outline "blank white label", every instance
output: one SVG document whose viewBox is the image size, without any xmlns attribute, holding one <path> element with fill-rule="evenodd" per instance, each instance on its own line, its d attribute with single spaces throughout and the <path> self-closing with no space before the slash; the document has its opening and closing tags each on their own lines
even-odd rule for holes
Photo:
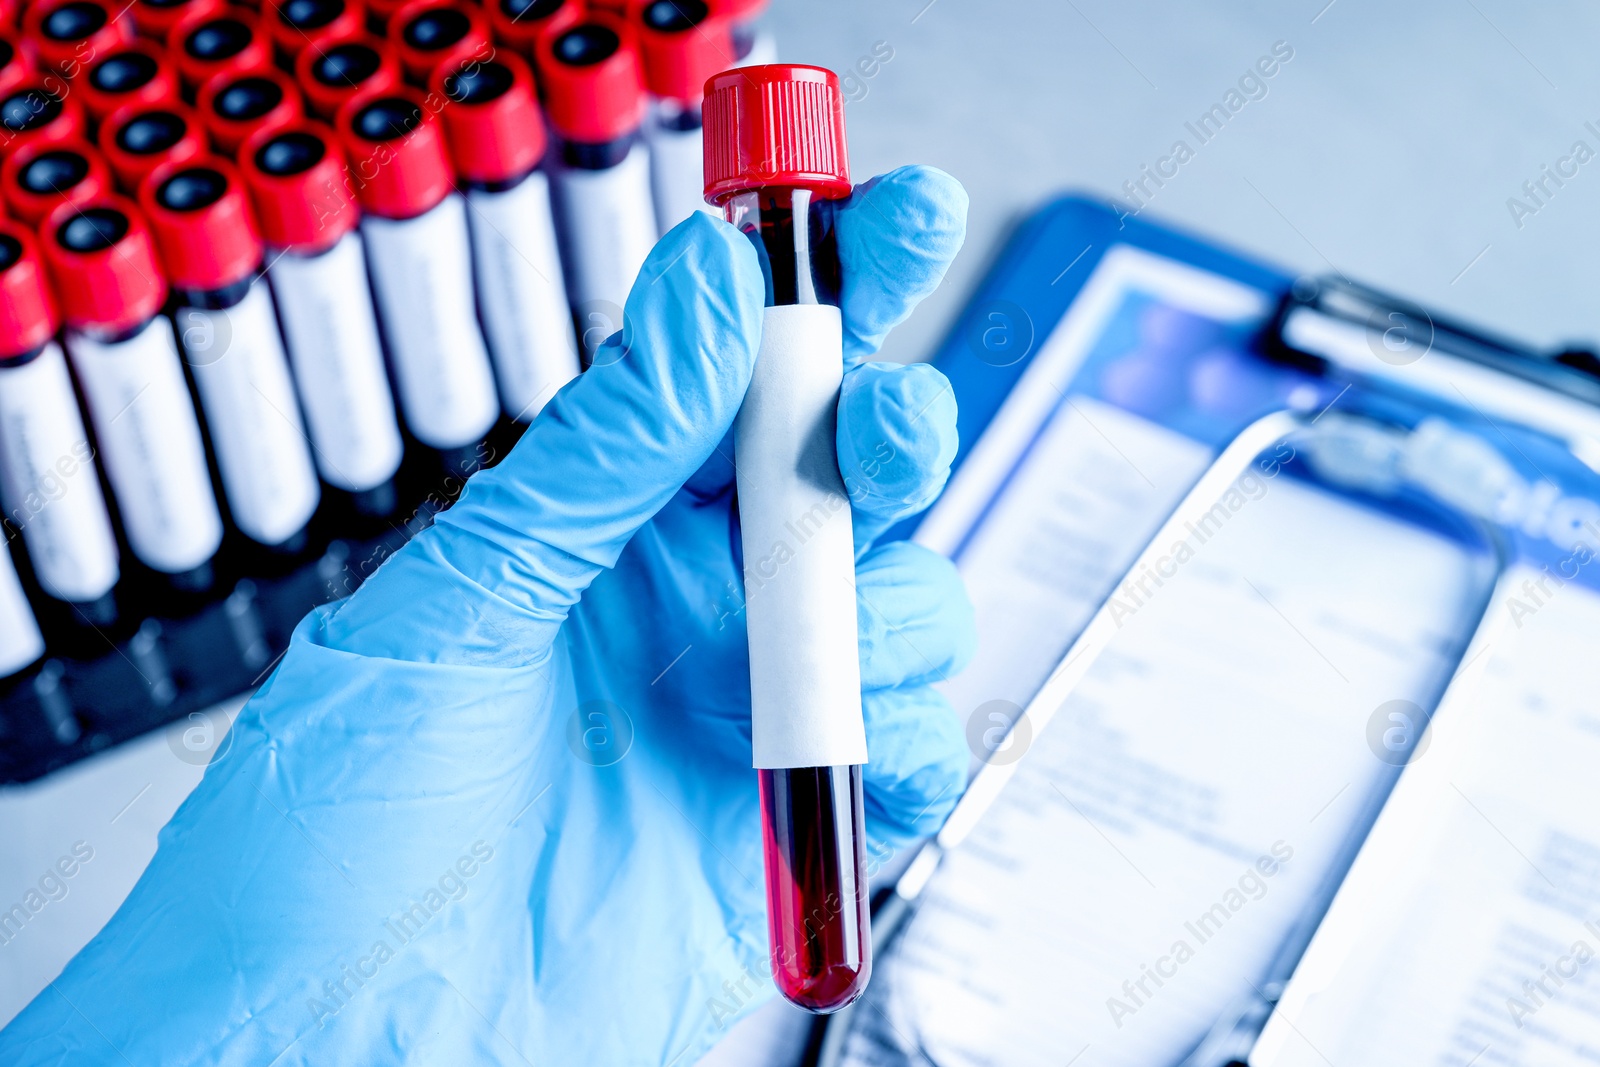
<svg viewBox="0 0 1600 1067">
<path fill-rule="evenodd" d="M 476 442 L 488 432 L 497 417 L 499 406 L 488 353 L 475 310 L 465 206 L 461 196 L 452 193 L 430 211 L 406 221 L 367 216 L 360 225 L 369 246 L 372 276 L 399 387 L 402 410 L 408 426 L 419 440 L 434 448 L 456 448 Z"/>
<path fill-rule="evenodd" d="M 664 234 L 699 210 L 716 216 L 716 212 L 704 199 L 703 131 L 698 128 L 690 130 L 669 129 L 653 118 L 646 127 L 650 152 L 652 188 L 660 234 Z"/>
<path fill-rule="evenodd" d="M 186 357 L 196 381 L 233 521 L 246 536 L 267 546 L 283 543 L 303 528 L 317 507 L 320 491 L 278 330 L 269 289 L 258 279 L 238 304 L 226 309 L 179 308 L 176 320 Z"/>
<path fill-rule="evenodd" d="M 795 768 L 863 764 L 868 760 L 861 709 L 853 533 L 850 505 L 838 467 L 835 438 L 836 414 L 843 362 L 840 312 L 827 304 L 767 307 L 753 377 L 735 425 L 739 505 L 742 536 L 751 681 L 754 767 Z"/>
<path fill-rule="evenodd" d="M 109 593 L 119 578 L 118 549 L 62 351 L 52 342 L 35 358 L 24 364 L 0 370 L 0 482 L 8 517 L 23 532 L 32 565 L 42 587 L 53 596 L 69 601 L 93 601 Z"/>
<path fill-rule="evenodd" d="M 657 237 L 647 148 L 640 142 L 617 166 L 602 170 L 561 169 L 556 175 L 556 204 L 563 256 L 567 269 L 568 294 L 579 319 L 580 341 L 590 354 L 606 336 L 622 327 L 622 311 L 633 282 Z"/>
<path fill-rule="evenodd" d="M 393 477 L 401 462 L 403 446 L 382 355 L 360 236 L 351 231 L 325 252 L 311 257 L 286 252 L 271 263 L 270 277 L 284 329 L 284 337 L 314 449 L 318 469 L 329 484 L 354 493 L 369 490 Z"/>
<path fill-rule="evenodd" d="M 475 190 L 468 193 L 469 217 L 479 306 L 498 375 L 504 411 L 518 421 L 530 421 L 558 389 L 579 373 L 579 363 L 554 230 L 548 178 L 537 171 L 509 190 L 494 192 Z"/>
<path fill-rule="evenodd" d="M 43 640 L 31 610 L 26 600 L 9 554 L 0 545 L 0 677 L 8 676 L 42 656 L 45 649 Z"/>
<path fill-rule="evenodd" d="M 209 477 L 199 426 L 183 376 L 170 321 L 158 315 L 133 337 L 107 344 L 70 329 L 66 335 L 67 350 L 82 385 L 108 477 L 130 545 L 137 557 L 155 570 L 179 574 L 202 565 L 214 555 L 221 542 L 222 524 Z"/>
</svg>

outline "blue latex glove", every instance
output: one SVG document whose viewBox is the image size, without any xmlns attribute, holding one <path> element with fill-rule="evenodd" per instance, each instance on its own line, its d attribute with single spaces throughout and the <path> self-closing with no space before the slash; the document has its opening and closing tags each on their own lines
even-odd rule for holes
<svg viewBox="0 0 1600 1067">
<path fill-rule="evenodd" d="M 158 854 L 114 919 L 0 1036 L 0 1064 L 692 1064 L 741 1013 L 770 995 L 756 780 L 750 757 L 747 655 L 740 593 L 729 430 L 748 383 L 761 328 L 762 281 L 753 247 L 727 224 L 697 214 L 657 245 L 628 299 L 625 331 L 548 407 L 502 464 L 473 478 L 459 502 L 385 565 L 350 599 L 307 617 L 280 667 L 235 722 L 231 747 L 161 833 Z M 860 362 L 941 278 L 963 235 L 966 196 L 951 178 L 930 169 L 904 169 L 862 186 L 837 215 L 848 363 L 839 414 L 839 459 L 864 537 L 928 505 L 943 485 L 955 447 L 954 398 L 937 370 Z M 865 547 L 858 562 L 860 645 L 870 758 L 865 774 L 871 837 L 891 844 L 935 829 L 962 789 L 967 756 L 958 722 L 928 684 L 963 664 L 974 641 L 969 606 L 949 563 L 908 543 Z"/>
</svg>

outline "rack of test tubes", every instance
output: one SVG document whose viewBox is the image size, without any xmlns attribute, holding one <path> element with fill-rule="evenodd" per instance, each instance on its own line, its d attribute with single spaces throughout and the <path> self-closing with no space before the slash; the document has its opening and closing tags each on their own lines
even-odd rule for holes
<svg viewBox="0 0 1600 1067">
<path fill-rule="evenodd" d="M 657 237 L 704 205 L 700 95 L 715 72 L 775 59 L 754 0 L 259 0 L 261 7 L 206 0 L 0 0 L 0 492 L 6 548 L 0 555 L 0 783 L 23 782 L 246 692 L 269 673 L 308 610 L 346 595 L 454 499 L 474 470 L 493 464 L 617 328 L 631 281 Z"/>
</svg>

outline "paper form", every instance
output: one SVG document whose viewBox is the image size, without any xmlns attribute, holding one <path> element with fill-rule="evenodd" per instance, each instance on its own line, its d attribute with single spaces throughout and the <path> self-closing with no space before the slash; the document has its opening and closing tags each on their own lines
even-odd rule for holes
<svg viewBox="0 0 1600 1067">
<path fill-rule="evenodd" d="M 1476 679 L 1463 675 L 1440 710 L 1429 746 L 1408 767 L 1250 1059 L 1254 1066 L 1416 1067 L 1594 1064 L 1600 1055 L 1600 836 L 1594 825 L 1600 802 L 1600 714 L 1595 703 L 1600 677 L 1593 636 L 1600 631 L 1600 596 L 1573 583 L 1558 587 L 1538 571 L 1513 570 L 1489 610 L 1498 627 L 1480 643 L 1487 665 Z"/>
<path fill-rule="evenodd" d="M 1255 481 L 1237 509 L 1161 585 L 1134 599 L 1122 632 L 1018 766 L 1020 771 L 966 844 L 946 858 L 898 950 L 881 961 L 847 1059 L 857 1065 L 906 1063 L 1157 1067 L 1176 1062 L 1260 975 L 1338 853 L 1365 798 L 1394 771 L 1368 747 L 1367 723 L 1380 704 L 1400 698 L 1431 707 L 1467 637 L 1459 628 L 1482 596 L 1483 560 L 1455 543 L 1283 476 Z M 1098 495 L 1006 493 L 1024 509 L 993 528 L 1010 532 L 1012 554 L 1039 531 L 1080 519 L 1059 514 L 1064 506 L 1104 506 Z M 1056 542 L 1057 569 L 1047 572 L 1063 605 L 1109 558 Z M 1123 543 L 1087 517 L 1081 521 L 1109 544 Z M 1068 483 L 1076 473 L 1057 466 L 1055 478 Z"/>
</svg>

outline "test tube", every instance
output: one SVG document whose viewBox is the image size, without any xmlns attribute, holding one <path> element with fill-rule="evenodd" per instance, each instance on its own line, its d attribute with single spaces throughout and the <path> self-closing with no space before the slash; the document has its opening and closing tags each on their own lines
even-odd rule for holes
<svg viewBox="0 0 1600 1067">
<path fill-rule="evenodd" d="M 135 40 L 91 61 L 86 75 L 75 82 L 75 88 L 82 92 L 86 109 L 91 120 L 97 124 L 122 107 L 153 106 L 177 101 L 179 97 L 178 77 L 164 51 L 149 42 Z"/>
<path fill-rule="evenodd" d="M 117 544 L 64 357 L 54 338 L 59 321 L 31 230 L 14 222 L 0 222 L 0 482 L 9 518 L 21 530 L 38 583 L 48 595 L 74 605 L 91 624 L 99 626 L 115 622 L 116 608 L 112 592 L 120 576 Z"/>
<path fill-rule="evenodd" d="M 225 0 L 134 0 L 128 9 L 138 35 L 163 45 L 167 44 L 172 30 L 179 22 L 197 12 L 216 11 L 224 6 Z"/>
<path fill-rule="evenodd" d="M 193 12 L 173 27 L 169 44 L 188 98 L 192 99 L 204 84 L 219 73 L 255 71 L 270 66 L 270 43 L 258 15 L 242 7 L 227 6 Z"/>
<path fill-rule="evenodd" d="M 41 658 L 45 652 L 45 644 L 35 618 L 26 598 L 9 552 L 4 544 L 0 542 L 0 678 L 10 677 Z"/>
<path fill-rule="evenodd" d="M 119 109 L 103 123 L 99 132 L 99 146 L 111 168 L 120 189 L 129 194 L 136 193 L 144 177 L 163 163 L 183 161 L 202 154 L 207 150 L 206 137 L 198 115 L 183 105 L 172 103 L 153 107 L 131 107 Z"/>
<path fill-rule="evenodd" d="M 31 52 L 22 46 L 21 38 L 15 33 L 10 25 L 0 25 L 0 96 L 5 96 L 15 87 L 32 75 L 35 71 Z"/>
<path fill-rule="evenodd" d="M 296 61 L 296 80 L 304 92 L 314 116 L 332 122 L 343 104 L 358 95 L 385 93 L 400 82 L 399 61 L 392 48 L 379 38 L 353 32 L 328 39 L 302 51 Z"/>
<path fill-rule="evenodd" d="M 34 74 L 15 85 L 0 101 L 0 159 L 31 142 L 60 141 L 83 136 L 85 129 L 84 115 L 76 94 L 70 94 L 58 75 L 42 75 Z"/>
<path fill-rule="evenodd" d="M 760 25 L 759 20 L 767 5 L 767 0 L 713 0 L 715 11 L 730 20 L 732 40 L 737 66 L 765 65 L 777 62 L 776 41 L 771 32 Z"/>
<path fill-rule="evenodd" d="M 100 55 L 108 54 L 133 39 L 132 21 L 118 17 L 120 13 L 98 0 L 33 0 L 24 13 L 23 32 L 37 50 L 40 67 L 58 72 L 69 79 L 77 77 L 85 64 Z"/>
<path fill-rule="evenodd" d="M 221 157 L 207 156 L 158 168 L 145 179 L 138 194 L 174 295 L 174 316 L 214 449 L 229 510 L 238 529 L 257 544 L 294 551 L 321 495 L 280 336 L 271 294 L 260 272 L 263 248 L 238 170 Z"/>
<path fill-rule="evenodd" d="M 258 130 L 279 128 L 302 117 L 301 93 L 293 81 L 281 71 L 271 67 L 240 73 L 221 73 L 215 76 L 201 89 L 197 103 L 197 109 L 213 144 L 220 153 L 232 158 L 244 141 Z"/>
<path fill-rule="evenodd" d="M 429 88 L 432 73 L 441 66 L 473 58 L 486 59 L 493 53 L 486 19 L 475 5 L 444 0 L 411 0 L 395 14 L 391 21 L 391 36 L 406 78 L 419 88 Z"/>
<path fill-rule="evenodd" d="M 638 54 L 630 28 L 621 19 L 593 11 L 583 21 L 540 39 L 538 66 L 545 91 L 548 119 L 559 139 L 559 164 L 554 172 L 554 202 L 568 289 L 585 357 L 591 356 L 606 336 L 621 328 L 623 307 L 635 277 L 658 236 L 650 183 L 648 151 L 639 134 L 645 101 Z"/>
<path fill-rule="evenodd" d="M 727 20 L 714 15 L 705 0 L 651 0 L 637 10 L 636 18 L 646 87 L 654 99 L 643 129 L 649 146 L 655 210 L 660 230 L 663 234 L 695 212 L 711 210 L 704 197 L 702 97 L 707 78 L 734 65 L 733 49 Z"/>
<path fill-rule="evenodd" d="M 82 202 L 111 191 L 112 178 L 109 169 L 97 151 L 81 138 L 60 142 L 45 142 L 26 146 L 11 155 L 0 168 L 0 189 L 6 207 L 14 217 L 34 227 L 62 202 Z"/>
<path fill-rule="evenodd" d="M 305 120 L 280 129 L 261 131 L 243 146 L 238 159 L 267 245 L 273 250 L 268 271 L 284 329 L 284 336 L 322 477 L 329 484 L 352 495 L 357 511 L 374 515 L 388 514 L 394 505 L 393 478 L 402 460 L 403 448 L 380 345 L 362 242 L 357 231 L 359 213 L 351 193 L 343 155 L 331 128 Z"/>
<path fill-rule="evenodd" d="M 365 28 L 365 9 L 361 0 L 268 0 L 264 19 L 274 43 L 278 60 L 286 69 L 293 70 L 300 52 L 342 35 L 359 32 Z"/>
<path fill-rule="evenodd" d="M 128 542 L 136 557 L 182 590 L 205 589 L 212 581 L 210 562 L 222 542 L 222 521 L 212 489 L 200 429 L 180 363 L 171 322 L 159 313 L 169 291 L 155 254 L 149 229 L 136 206 L 124 197 L 110 196 L 58 207 L 46 220 L 41 231 L 42 251 L 64 319 L 66 349 L 79 382 Z"/>
<path fill-rule="evenodd" d="M 528 65 L 509 51 L 494 60 L 469 60 L 454 69 L 440 68 L 437 89 L 448 102 L 440 111 L 458 178 L 467 198 L 478 305 L 498 376 L 504 411 L 515 420 L 529 422 L 559 388 L 578 374 L 579 366 L 552 218 L 548 178 L 539 167 L 547 142 Z"/>
<path fill-rule="evenodd" d="M 852 522 L 835 449 L 834 425 L 843 365 L 838 266 L 826 201 L 850 195 L 841 88 L 833 72 L 807 66 L 775 65 L 724 72 L 706 83 L 705 194 L 754 245 L 767 281 L 766 308 L 754 373 L 735 425 L 738 507 L 742 530 L 751 685 L 753 762 L 759 773 L 772 967 L 779 992 L 798 1006 L 819 1013 L 840 1009 L 862 993 L 872 970 L 860 768 L 868 758 L 861 710 Z M 825 516 L 802 541 L 792 533 L 796 515 Z"/>
<path fill-rule="evenodd" d="M 395 91 L 375 97 L 359 97 L 346 103 L 337 116 L 359 202 L 366 211 L 360 226 L 369 250 L 369 264 L 381 322 L 394 364 L 404 421 L 418 441 L 444 454 L 447 467 L 484 437 L 497 419 L 499 405 L 490 359 L 477 316 L 471 274 L 471 256 L 465 200 L 453 188 L 453 176 L 438 118 L 411 91 Z"/>
<path fill-rule="evenodd" d="M 536 63 L 536 46 L 540 37 L 582 20 L 582 0 L 485 0 L 484 7 L 488 17 L 493 38 L 496 43 L 515 52 L 530 63 Z"/>
</svg>

